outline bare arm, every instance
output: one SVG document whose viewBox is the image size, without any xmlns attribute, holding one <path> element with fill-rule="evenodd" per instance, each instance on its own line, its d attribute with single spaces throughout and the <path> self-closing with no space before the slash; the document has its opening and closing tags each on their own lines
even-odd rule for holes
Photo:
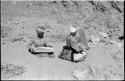
<svg viewBox="0 0 125 81">
<path fill-rule="evenodd" d="M 27 47 L 29 50 L 32 46 L 34 42 L 34 40 L 30 40 L 27 45 Z"/>
<path fill-rule="evenodd" d="M 44 39 L 44 46 L 47 47 L 51 47 L 53 46 L 49 45 L 48 44 Z"/>
<path fill-rule="evenodd" d="M 69 48 L 70 46 L 70 40 L 68 36 L 66 38 L 66 44 Z"/>
</svg>

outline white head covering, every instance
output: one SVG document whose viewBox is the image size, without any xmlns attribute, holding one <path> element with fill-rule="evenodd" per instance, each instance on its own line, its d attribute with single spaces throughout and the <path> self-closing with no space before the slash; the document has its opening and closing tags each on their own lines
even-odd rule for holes
<svg viewBox="0 0 125 81">
<path fill-rule="evenodd" d="M 74 33 L 78 30 L 77 29 L 71 26 L 70 28 L 70 32 L 73 33 Z"/>
<path fill-rule="evenodd" d="M 40 28 L 38 26 L 37 31 L 38 33 L 45 32 Z"/>
</svg>

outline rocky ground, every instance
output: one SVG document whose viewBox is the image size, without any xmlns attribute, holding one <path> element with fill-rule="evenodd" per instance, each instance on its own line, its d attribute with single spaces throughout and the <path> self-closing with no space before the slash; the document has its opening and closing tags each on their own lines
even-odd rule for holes
<svg viewBox="0 0 125 81">
<path fill-rule="evenodd" d="M 109 80 L 116 79 L 123 80 L 124 78 L 124 37 L 124 33 L 123 28 L 124 30 L 124 6 L 122 1 L 65 1 L 16 1 L 15 3 L 11 1 L 2 1 L 1 4 L 1 74 L 3 80 L 7 79 L 10 80 L 14 79 L 15 80 L 49 80 L 88 80 L 92 79 L 96 80 L 98 79 Z M 75 63 L 58 58 L 62 48 L 65 44 L 65 38 L 69 33 L 70 24 L 77 27 L 78 29 L 81 28 L 85 30 L 86 35 L 88 43 L 91 49 L 87 51 L 88 55 L 85 61 L 77 63 Z M 26 45 L 28 41 L 36 36 L 35 28 L 39 26 L 46 26 L 45 35 L 49 44 L 53 45 L 54 49 L 55 58 L 42 57 L 33 55 L 28 52 Z"/>
</svg>

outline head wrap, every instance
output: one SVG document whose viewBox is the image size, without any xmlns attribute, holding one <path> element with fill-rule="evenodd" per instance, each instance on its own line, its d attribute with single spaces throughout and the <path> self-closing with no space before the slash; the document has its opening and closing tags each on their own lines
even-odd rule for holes
<svg viewBox="0 0 125 81">
<path fill-rule="evenodd" d="M 74 33 L 78 30 L 77 29 L 71 26 L 70 28 L 70 32 L 73 33 Z"/>
<path fill-rule="evenodd" d="M 44 29 L 40 27 L 39 27 L 36 29 L 37 33 L 41 33 L 44 32 Z"/>
</svg>

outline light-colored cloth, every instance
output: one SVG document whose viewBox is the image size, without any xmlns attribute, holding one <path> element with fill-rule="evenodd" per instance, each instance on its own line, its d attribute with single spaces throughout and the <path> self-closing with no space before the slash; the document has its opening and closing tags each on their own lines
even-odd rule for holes
<svg viewBox="0 0 125 81">
<path fill-rule="evenodd" d="M 89 48 L 85 34 L 85 32 L 82 28 L 81 30 L 79 30 L 76 36 L 70 36 L 72 35 L 67 36 L 66 41 L 67 46 L 70 47 L 71 47 L 78 52 L 80 52 L 80 51 L 85 49 L 83 48 L 87 48 L 88 49 Z"/>
<path fill-rule="evenodd" d="M 34 52 L 53 52 L 55 50 L 51 47 L 36 47 L 38 48 L 34 48 L 33 51 Z"/>
<path fill-rule="evenodd" d="M 79 60 L 84 59 L 87 54 L 85 53 L 87 52 L 81 52 L 83 53 L 74 54 L 73 58 L 74 56 L 74 61 L 81 61 Z"/>
</svg>

